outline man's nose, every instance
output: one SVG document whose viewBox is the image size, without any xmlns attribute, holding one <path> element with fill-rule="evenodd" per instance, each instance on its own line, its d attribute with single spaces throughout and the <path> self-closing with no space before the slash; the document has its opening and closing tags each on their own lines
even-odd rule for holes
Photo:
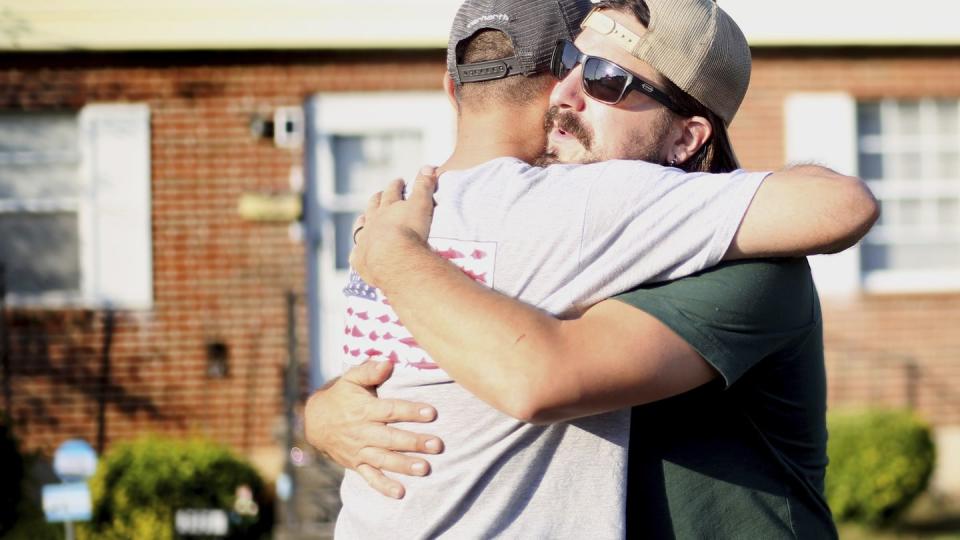
<svg viewBox="0 0 960 540">
<path fill-rule="evenodd" d="M 567 74 L 565 78 L 558 82 L 551 95 L 550 105 L 566 110 L 571 110 L 575 112 L 579 112 L 583 110 L 585 103 L 581 82 L 582 72 L 582 66 L 577 66 L 574 70 Z"/>
</svg>

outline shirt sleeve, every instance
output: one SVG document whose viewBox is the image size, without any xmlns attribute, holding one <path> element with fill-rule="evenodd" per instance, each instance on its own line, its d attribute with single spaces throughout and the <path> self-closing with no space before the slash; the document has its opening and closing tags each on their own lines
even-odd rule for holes
<svg viewBox="0 0 960 540">
<path fill-rule="evenodd" d="M 773 259 L 769 260 L 726 262 L 693 276 L 662 284 L 645 285 L 614 298 L 652 315 L 680 336 L 720 373 L 728 387 L 736 382 L 745 372 L 772 353 L 800 343 L 822 330 L 819 302 L 806 259 Z"/>
<path fill-rule="evenodd" d="M 584 205 L 583 224 L 578 253 L 579 275 L 569 287 L 578 291 L 577 279 L 584 282 L 581 290 L 591 290 L 591 294 L 573 301 L 577 307 L 587 306 L 644 282 L 669 280 L 688 275 L 721 262 L 758 188 L 769 173 L 752 173 L 740 170 L 725 174 L 689 173 L 648 163 L 632 161 L 611 161 L 594 177 Z"/>
</svg>

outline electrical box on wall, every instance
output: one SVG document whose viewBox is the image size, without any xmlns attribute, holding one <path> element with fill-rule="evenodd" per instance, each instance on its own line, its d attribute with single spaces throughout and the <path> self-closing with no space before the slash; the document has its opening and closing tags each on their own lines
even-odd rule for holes
<svg viewBox="0 0 960 540">
<path fill-rule="evenodd" d="M 304 115 L 302 107 L 297 106 L 295 107 L 279 107 L 274 113 L 274 127 L 273 132 L 274 142 L 277 147 L 296 149 L 302 147 L 304 139 L 305 128 L 304 121 Z"/>
</svg>

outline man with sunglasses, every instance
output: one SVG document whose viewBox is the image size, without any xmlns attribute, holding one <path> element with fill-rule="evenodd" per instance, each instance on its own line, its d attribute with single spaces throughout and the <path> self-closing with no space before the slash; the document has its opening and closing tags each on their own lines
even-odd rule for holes
<svg viewBox="0 0 960 540">
<path fill-rule="evenodd" d="M 396 310 L 422 346 L 460 383 L 499 409 L 522 419 L 544 421 L 569 419 L 680 395 L 683 400 L 699 392 L 706 397 L 701 404 L 730 406 L 717 397 L 719 377 L 730 387 L 761 359 L 788 348 L 781 341 L 814 341 L 820 327 L 816 303 L 805 264 L 799 261 L 754 263 L 722 268 L 680 288 L 680 295 L 668 285 L 650 291 L 637 291 L 640 300 L 627 298 L 663 321 L 618 302 L 603 302 L 568 324 L 560 323 L 537 311 L 489 291 L 431 253 L 425 242 L 429 221 L 431 183 L 425 179 L 415 186 L 408 202 L 401 202 L 400 186 L 395 184 L 372 203 L 353 261 L 363 277 L 387 291 Z M 440 424 L 449 416 L 462 415 L 439 430 L 451 444 L 449 454 L 456 451 L 446 428 L 474 429 L 457 443 L 463 447 L 476 440 L 478 454 L 502 442 L 507 446 L 480 461 L 480 471 L 469 471 L 478 463 L 439 463 L 431 478 L 411 489 L 452 488 L 433 495 L 440 513 L 437 523 L 416 521 L 425 517 L 423 507 L 380 502 L 375 508 L 358 508 L 355 486 L 345 491 L 345 511 L 354 513 L 346 520 L 364 521 L 357 513 L 367 513 L 367 520 L 397 526 L 401 521 L 388 516 L 401 511 L 413 521 L 403 520 L 404 531 L 431 536 L 439 534 L 505 535 L 578 536 L 581 529 L 606 537 L 619 530 L 616 516 L 622 516 L 623 461 L 616 454 L 627 428 L 624 413 L 613 413 L 553 426 L 532 426 L 507 419 L 478 422 L 475 414 L 452 408 L 441 410 Z M 604 49 L 607 38 L 590 34 L 613 35 L 618 46 L 638 40 L 627 15 L 609 8 L 586 19 L 587 32 L 578 40 L 586 54 L 568 42 L 560 43 L 553 58 L 553 70 L 562 80 L 555 92 L 549 117 L 551 159 L 566 159 L 572 155 L 585 162 L 623 156 L 639 157 L 707 170 L 724 168 L 723 160 L 736 161 L 711 136 L 710 111 L 703 117 L 680 117 L 691 110 L 654 86 L 657 73 L 639 74 L 641 66 L 621 67 L 637 62 L 586 53 Z M 776 537 L 788 527 L 801 533 L 830 532 L 829 511 L 807 508 L 802 497 L 795 502 L 780 492 L 797 488 L 781 472 L 753 474 L 768 484 L 745 486 L 754 493 L 748 498 L 734 490 L 720 490 L 715 477 L 696 483 L 697 477 L 669 472 L 662 467 L 669 457 L 669 444 L 647 439 L 643 425 L 632 437 L 640 448 L 665 448 L 647 461 L 661 466 L 662 479 L 643 478 L 666 492 L 680 484 L 683 494 L 647 492 L 637 504 L 648 508 L 642 512 L 628 511 L 628 515 L 641 515 L 638 534 L 697 531 L 691 518 L 705 520 L 709 531 L 731 531 L 728 524 L 745 518 L 754 521 L 734 530 Z M 724 345 L 724 325 L 706 329 L 718 342 L 703 348 L 697 336 L 690 336 L 668 308 L 643 304 L 645 295 L 663 302 L 674 296 L 693 312 L 719 299 L 707 293 L 708 301 L 700 301 L 686 289 L 727 288 L 727 281 L 742 281 L 745 274 L 760 291 L 742 290 L 738 292 L 758 308 L 770 308 L 775 287 L 797 287 L 800 302 L 790 309 L 804 312 L 786 322 L 784 332 L 775 323 L 747 341 L 768 353 L 757 352 L 742 361 L 728 356 L 737 349 Z M 772 175 L 760 191 L 727 255 L 791 252 L 762 238 L 769 230 L 752 235 L 758 218 L 771 225 L 777 221 L 755 211 L 775 201 L 782 202 L 783 189 L 799 195 L 792 180 L 810 182 L 837 178 L 820 169 L 805 169 Z M 699 471 L 688 463 L 676 464 L 687 471 L 713 474 L 719 463 L 730 458 L 757 457 L 756 442 L 745 447 L 754 453 L 736 455 L 743 447 L 720 448 L 731 439 L 730 435 L 717 440 L 706 434 L 695 444 L 704 444 L 703 451 L 722 450 L 722 459 Z M 800 404 L 810 423 L 809 442 L 821 446 L 822 408 L 817 409 L 823 382 L 810 374 L 800 381 L 810 383 L 811 400 Z M 426 472 L 425 463 L 394 454 L 374 452 L 368 460 L 388 470 Z M 596 116 L 625 114 L 626 124 L 586 123 L 585 95 L 611 110 L 594 110 Z M 438 370 L 429 393 L 404 395 L 433 400 L 450 400 L 446 374 Z M 510 68 L 510 62 L 481 63 L 455 67 L 459 76 Z M 349 456 L 339 461 L 358 470 L 374 485 L 390 486 L 368 466 Z M 308 428 L 324 418 L 310 413 L 327 396 L 334 396 L 351 378 L 312 399 L 308 409 Z M 716 317 L 782 318 L 779 314 L 744 313 L 738 303 L 728 312 L 717 310 Z M 571 513 L 597 496 L 591 510 L 598 522 L 585 524 Z M 399 441 L 386 446 L 394 450 L 424 450 L 429 437 L 414 437 L 415 444 Z M 627 137 L 596 143 L 604 133 L 596 128 L 625 128 Z M 410 404 L 390 403 L 399 413 L 382 421 L 419 420 L 406 412 Z M 311 440 L 337 457 L 336 444 L 328 444 L 333 430 Z M 697 2 L 680 0 L 654 3 L 682 7 L 684 17 Z M 385 364 L 365 368 L 373 383 L 383 378 Z M 648 103 L 649 98 L 669 107 L 679 118 L 664 117 L 660 108 Z M 816 368 L 816 344 L 802 353 L 814 359 L 814 365 L 801 367 L 800 374 Z M 676 496 L 702 500 L 674 511 Z M 416 269 L 418 273 L 381 270 L 386 259 L 399 268 Z M 468 475 L 465 491 L 457 491 L 458 482 L 451 475 Z M 823 453 L 819 447 L 801 456 L 801 467 L 808 465 L 805 460 Z M 448 227 L 439 209 L 433 233 Z M 685 409 L 673 402 L 661 422 Z M 425 274 L 437 287 L 435 294 L 422 287 Z M 874 208 L 863 214 L 858 230 L 872 220 Z M 461 132 L 470 105 L 461 100 Z M 793 239 L 795 248 L 809 245 L 812 238 Z M 759 455 L 759 467 L 770 466 L 771 456 Z M 733 441 L 756 436 L 753 432 L 732 435 Z M 624 185 L 623 204 L 630 206 L 629 186 Z M 683 523 L 654 523 L 654 516 L 667 521 L 681 519 Z M 460 167 L 455 154 L 445 169 Z M 403 374 L 398 385 L 401 389 L 412 380 Z M 618 51 L 607 48 L 603 54 L 616 58 Z M 665 182 L 678 180 L 669 174 L 658 178 Z M 798 518 L 784 517 L 779 511 L 785 509 Z M 795 373 L 778 362 L 773 368 Z M 514 153 L 520 153 L 525 144 L 514 144 Z M 359 534 L 360 529 L 347 529 L 342 534 Z M 361 294 L 369 299 L 369 289 L 360 287 Z M 462 395 L 451 400 L 463 407 Z M 743 427 L 740 419 L 725 424 Z M 722 321 L 735 328 L 741 321 Z M 382 533 L 404 535 L 393 528 Z M 831 237 L 823 229 L 819 241 Z M 530 457 L 531 453 L 546 454 L 545 458 Z M 822 345 L 818 365 L 822 375 Z M 468 94 L 467 84 L 457 89 Z M 693 508 L 708 514 L 695 515 Z M 855 206 L 869 202 L 857 199 Z M 560 184 L 570 190 L 577 186 Z M 582 193 L 596 195 L 592 189 Z"/>
</svg>

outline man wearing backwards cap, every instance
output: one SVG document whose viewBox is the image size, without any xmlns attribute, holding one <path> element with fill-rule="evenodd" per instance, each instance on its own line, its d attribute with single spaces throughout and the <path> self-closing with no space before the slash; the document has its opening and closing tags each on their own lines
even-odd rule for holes
<svg viewBox="0 0 960 540">
<path fill-rule="evenodd" d="M 643 497 L 630 504 L 627 514 L 641 516 L 636 532 L 647 536 L 758 535 L 762 537 L 835 535 L 822 499 L 823 445 L 822 347 L 819 343 L 820 320 L 808 269 L 802 261 L 743 263 L 623 296 L 623 302 L 604 302 L 565 324 L 480 286 L 431 252 L 424 241 L 429 224 L 431 182 L 419 182 L 406 203 L 395 184 L 373 202 L 352 261 L 364 277 L 387 292 L 400 317 L 443 368 L 478 396 L 511 415 L 534 421 L 569 419 L 687 393 L 655 404 L 659 411 L 635 426 L 633 438 L 639 457 L 631 462 L 631 478 L 639 475 Z M 432 400 L 440 411 L 436 429 L 449 443 L 430 476 L 413 479 L 404 502 L 364 498 L 357 477 L 347 474 L 339 534 L 360 535 L 364 519 L 386 535 L 619 536 L 623 515 L 623 444 L 628 425 L 624 411 L 548 426 L 535 426 L 499 416 L 472 399 L 438 369 L 418 374 L 419 365 L 401 360 L 380 393 Z M 698 107 L 634 56 L 662 53 L 670 46 L 637 44 L 644 29 L 632 15 L 608 8 L 588 19 L 577 45 L 563 44 L 555 60 L 555 71 L 564 78 L 554 93 L 550 145 L 554 158 L 590 160 L 637 155 L 690 168 L 717 169 L 735 161 L 718 134 L 732 117 L 744 92 L 712 102 L 704 116 L 686 116 Z M 497 234 L 495 287 L 558 313 L 588 303 L 604 282 L 623 281 L 626 259 L 603 259 L 645 237 L 627 230 L 591 251 L 580 234 L 580 274 L 555 287 L 561 301 L 552 304 L 535 285 L 558 277 L 542 271 L 542 263 L 573 258 L 576 251 L 556 242 L 545 227 L 564 226 L 548 208 L 534 208 L 525 234 L 545 242 L 543 250 Z M 727 255 L 782 254 L 856 240 L 872 219 L 876 207 L 855 181 L 841 194 L 860 217 L 802 236 L 762 212 L 823 203 L 813 193 L 842 179 L 818 168 L 774 173 L 759 190 Z M 517 180 L 508 176 L 517 159 L 445 175 L 430 243 L 458 224 L 448 211 L 451 191 L 470 210 L 478 200 L 462 189 L 463 179 L 484 169 L 498 177 L 500 191 L 513 205 L 523 201 L 510 187 L 537 192 L 535 177 L 549 176 L 551 189 L 575 191 L 550 201 L 562 205 L 570 197 L 600 200 L 581 211 L 626 210 L 637 203 L 629 183 L 615 185 L 620 200 L 604 196 L 601 188 L 635 166 L 633 181 L 650 190 L 658 184 L 692 182 L 670 170 L 623 162 L 580 168 L 524 169 Z M 459 169 L 500 154 L 531 156 L 522 121 L 475 141 L 472 120 L 482 124 L 498 114 L 480 115 L 474 107 L 505 89 L 522 92 L 524 79 L 471 83 L 468 78 L 517 69 L 524 49 L 517 45 L 519 60 L 452 67 L 462 82 L 457 150 L 443 168 Z M 369 366 L 311 399 L 307 411 L 310 440 L 378 486 L 391 486 L 360 459 L 403 473 L 423 461 L 369 448 L 352 457 L 353 448 L 336 448 L 336 436 L 356 436 L 314 410 L 333 417 L 353 382 L 383 377 L 389 371 Z M 650 1 L 654 37 L 667 7 L 676 7 L 675 17 L 702 21 L 691 14 L 703 1 Z M 429 439 L 380 428 L 394 443 L 370 442 L 396 450 L 424 450 Z M 528 248 L 528 272 L 510 276 L 510 246 Z M 393 401 L 383 421 L 418 420 L 410 405 Z M 616 88 L 612 78 L 623 74 L 603 56 L 650 80 Z M 694 206 L 688 221 L 727 203 L 715 196 L 709 205 Z M 510 212 L 496 216 L 505 230 L 523 222 Z M 760 224 L 781 239 L 773 243 L 752 231 Z M 652 220 L 660 221 L 686 209 L 675 204 Z M 493 154 L 489 139 L 514 131 Z M 560 206 L 561 217 L 583 229 L 568 211 L 576 206 Z M 615 274 L 590 265 L 612 261 Z M 588 80 L 583 69 L 613 77 Z M 524 119 L 523 107 L 517 107 L 506 118 Z M 726 38 L 714 38 L 703 57 Z M 738 183 L 721 174 L 711 181 Z M 382 262 L 391 260 L 393 271 L 384 272 Z M 678 275 L 674 269 L 647 277 Z M 670 190 L 655 196 L 670 201 Z M 689 243 L 690 230 L 678 235 Z"/>
</svg>

